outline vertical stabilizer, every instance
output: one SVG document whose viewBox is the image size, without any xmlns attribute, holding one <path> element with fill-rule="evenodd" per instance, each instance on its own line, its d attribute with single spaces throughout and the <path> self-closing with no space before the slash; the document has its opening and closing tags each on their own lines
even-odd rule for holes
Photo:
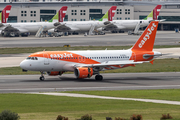
<svg viewBox="0 0 180 120">
<path fill-rule="evenodd" d="M 66 16 L 67 6 L 63 6 L 59 11 L 59 16 L 58 19 L 59 17 L 58 21 L 60 22 L 63 22 L 64 20 L 65 14 Z"/>
<path fill-rule="evenodd" d="M 106 13 L 99 21 L 112 21 L 114 17 L 116 10 L 117 6 L 112 6 Z"/>
<path fill-rule="evenodd" d="M 63 20 L 66 14 L 67 8 L 67 6 L 63 6 L 51 20 L 48 21 L 51 22 L 63 22 Z"/>
<path fill-rule="evenodd" d="M 7 5 L 2 11 L 0 14 L 0 23 L 7 23 L 8 18 L 10 13 L 11 7 L 11 5 Z"/>
<path fill-rule="evenodd" d="M 136 50 L 141 51 L 152 51 L 153 49 L 154 44 L 155 40 L 156 33 L 158 25 L 158 21 L 152 21 L 145 30 L 138 40 L 131 49 L 132 51 Z"/>
<path fill-rule="evenodd" d="M 143 19 L 146 20 L 157 20 L 160 12 L 161 6 L 162 5 L 158 5 L 152 10 L 154 11 L 150 11 L 152 12 L 145 18 Z"/>
</svg>

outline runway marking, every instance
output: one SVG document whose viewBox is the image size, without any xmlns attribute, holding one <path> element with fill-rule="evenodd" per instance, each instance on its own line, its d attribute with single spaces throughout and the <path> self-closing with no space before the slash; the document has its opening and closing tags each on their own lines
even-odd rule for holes
<svg viewBox="0 0 180 120">
<path fill-rule="evenodd" d="M 134 101 L 147 102 L 156 103 L 167 104 L 176 105 L 180 105 L 180 102 L 176 101 L 159 100 L 151 99 L 144 99 L 132 98 L 128 98 L 114 97 L 103 96 L 91 95 L 81 94 L 67 93 L 36 93 L 39 94 L 50 95 L 57 96 L 61 96 L 74 97 L 89 98 L 94 98 L 105 99 L 120 100 L 129 100 Z"/>
<path fill-rule="evenodd" d="M 0 92 L 5 91 L 14 91 L 12 92 L 17 91 L 28 91 L 43 90 L 47 90 L 45 91 L 52 90 L 56 91 L 61 90 L 65 90 L 63 91 L 70 90 L 95 90 L 99 89 L 97 90 L 104 89 L 106 90 L 111 89 L 126 88 L 146 88 L 144 89 L 153 88 L 158 88 L 156 89 L 161 88 L 166 88 L 166 89 L 171 87 L 175 88 L 173 87 L 180 87 L 180 85 L 161 85 L 159 86 L 120 86 L 104 87 L 79 87 L 63 88 L 32 88 L 16 89 L 0 89 Z"/>
</svg>

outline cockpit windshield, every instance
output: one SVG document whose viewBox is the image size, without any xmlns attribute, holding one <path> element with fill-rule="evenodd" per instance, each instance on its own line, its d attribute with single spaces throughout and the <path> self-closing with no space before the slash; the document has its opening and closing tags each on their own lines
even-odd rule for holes
<svg viewBox="0 0 180 120">
<path fill-rule="evenodd" d="M 28 57 L 25 59 L 30 60 L 38 60 L 38 58 L 36 57 Z"/>
</svg>

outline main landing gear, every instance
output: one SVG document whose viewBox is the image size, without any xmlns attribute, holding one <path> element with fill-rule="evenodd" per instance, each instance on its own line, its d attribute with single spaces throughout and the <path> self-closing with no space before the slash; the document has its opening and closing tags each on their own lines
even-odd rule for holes
<svg viewBox="0 0 180 120">
<path fill-rule="evenodd" d="M 41 75 L 39 79 L 42 81 L 44 81 L 45 78 L 44 75 L 43 71 L 39 71 L 41 72 Z"/>
<path fill-rule="evenodd" d="M 103 76 L 101 75 L 96 75 L 95 77 L 95 81 L 96 80 L 100 81 L 103 80 Z"/>
</svg>

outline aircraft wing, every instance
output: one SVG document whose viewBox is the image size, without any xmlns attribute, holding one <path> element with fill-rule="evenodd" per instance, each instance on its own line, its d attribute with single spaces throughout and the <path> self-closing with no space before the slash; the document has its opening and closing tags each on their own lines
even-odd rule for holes
<svg viewBox="0 0 180 120">
<path fill-rule="evenodd" d="M 6 26 L 2 23 L 0 23 L 0 28 Z"/>
<path fill-rule="evenodd" d="M 28 30 L 20 28 L 21 27 L 13 27 L 10 25 L 8 25 L 2 30 L 7 31 L 17 31 L 15 32 L 20 31 L 18 32 L 23 33 L 28 32 Z"/>
<path fill-rule="evenodd" d="M 106 30 L 121 29 L 125 29 L 125 27 L 124 26 L 120 26 L 114 25 L 116 24 L 112 22 L 108 24 L 103 28 Z"/>
<path fill-rule="evenodd" d="M 116 65 L 120 65 L 133 64 L 139 64 L 144 63 L 144 61 L 142 62 L 134 62 L 134 60 L 130 60 L 126 61 L 108 61 L 98 64 L 78 64 L 73 67 L 93 67 L 91 68 L 96 67 L 106 67 Z"/>
</svg>

